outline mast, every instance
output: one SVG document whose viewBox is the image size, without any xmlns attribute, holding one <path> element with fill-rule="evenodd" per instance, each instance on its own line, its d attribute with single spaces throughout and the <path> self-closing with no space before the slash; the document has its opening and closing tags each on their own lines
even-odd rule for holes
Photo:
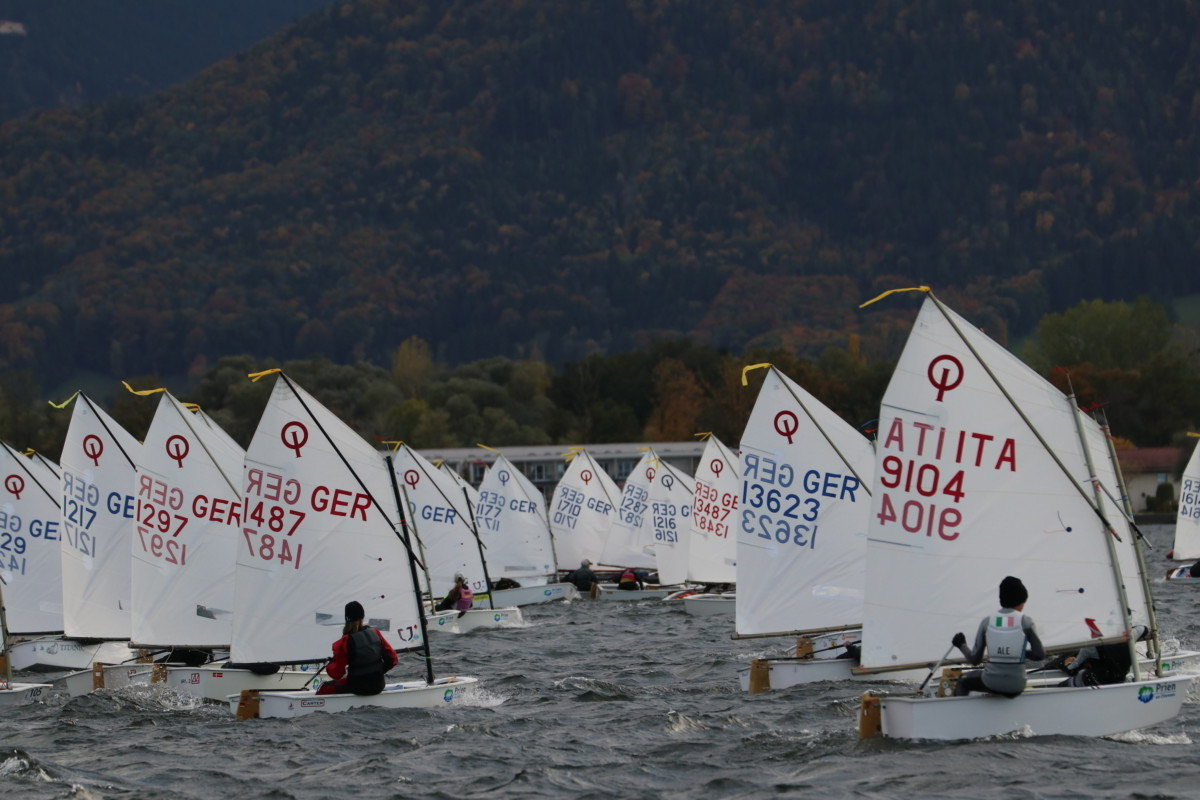
<svg viewBox="0 0 1200 800">
<path fill-rule="evenodd" d="M 1147 615 L 1151 636 L 1149 643 L 1152 648 L 1155 661 L 1155 675 L 1162 677 L 1162 659 L 1161 644 L 1157 622 L 1157 615 L 1145 561 L 1140 531 L 1135 531 L 1133 544 L 1138 566 L 1140 581 L 1146 605 Z M 1110 429 L 1106 419 L 1101 429 L 1104 433 L 1110 459 L 1116 472 L 1122 505 L 1129 520 L 1134 520 L 1133 512 L 1126 483 L 1119 462 Z M 1136 665 L 1136 652 L 1134 652 L 1134 664 Z M 1130 646 L 1135 647 L 1132 640 Z"/>
<path fill-rule="evenodd" d="M 401 497 L 391 456 L 389 453 L 385 459 L 397 505 L 402 533 L 397 531 L 397 536 L 405 546 L 408 556 L 411 580 L 418 610 L 425 660 L 427 684 L 431 685 L 435 682 L 427 626 L 427 621 L 422 599 L 414 556 L 410 540 L 405 509 Z"/>
<path fill-rule="evenodd" d="M 1068 398 L 1080 443 L 1087 467 L 1097 513 L 1104 519 L 1102 509 L 1103 499 L 1100 489 L 1100 484 L 1081 420 L 1082 411 L 1078 407 L 1073 392 Z M 1114 580 L 1119 599 L 1124 629 L 1130 632 L 1132 625 L 1127 594 L 1120 568 L 1116 547 L 1112 536 L 1106 534 L 1105 538 Z M 1134 639 L 1130 635 L 1127 642 L 1129 648 L 1134 680 L 1141 680 Z"/>
<path fill-rule="evenodd" d="M 471 529 L 476 541 L 484 575 L 485 585 L 489 589 L 487 594 L 489 605 L 493 610 L 495 607 L 492 595 L 492 585 L 488 571 L 486 558 L 484 554 L 485 547 L 479 535 L 475 517 L 473 505 L 471 504 L 469 494 L 464 486 L 463 491 L 464 497 L 469 513 L 471 525 Z"/>
</svg>

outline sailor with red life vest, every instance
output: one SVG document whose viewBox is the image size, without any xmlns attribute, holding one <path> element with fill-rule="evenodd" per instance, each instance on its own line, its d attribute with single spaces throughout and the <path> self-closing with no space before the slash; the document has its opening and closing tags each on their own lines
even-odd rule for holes
<svg viewBox="0 0 1200 800">
<path fill-rule="evenodd" d="M 359 601 L 351 601 L 345 605 L 345 624 L 342 637 L 333 644 L 333 657 L 326 667 L 326 671 L 333 680 L 322 684 L 317 691 L 318 695 L 349 693 L 360 695 L 373 695 L 381 693 L 385 686 L 385 673 L 395 667 L 398 662 L 398 657 L 394 649 L 378 630 L 364 623 L 365 610 Z"/>
<path fill-rule="evenodd" d="M 980 621 L 973 650 L 967 650 L 965 636 L 960 632 L 953 637 L 952 642 L 972 665 L 980 664 L 986 652 L 989 661 L 983 670 L 975 670 L 960 677 L 955 688 L 955 696 L 962 696 L 974 691 L 988 692 L 1014 698 L 1024 690 L 1026 683 L 1025 659 L 1042 660 L 1046 655 L 1032 619 L 1022 613 L 1028 596 L 1026 588 L 1018 578 L 1009 576 L 1004 578 L 999 587 L 1000 611 Z"/>
<path fill-rule="evenodd" d="M 453 609 L 459 611 L 460 617 L 473 607 L 473 593 L 463 573 L 456 573 L 454 586 L 436 606 L 436 610 L 441 611 Z"/>
<path fill-rule="evenodd" d="M 644 589 L 644 583 L 641 576 L 632 568 L 626 568 L 621 574 L 618 580 L 618 589 L 623 590 L 639 590 Z"/>
</svg>

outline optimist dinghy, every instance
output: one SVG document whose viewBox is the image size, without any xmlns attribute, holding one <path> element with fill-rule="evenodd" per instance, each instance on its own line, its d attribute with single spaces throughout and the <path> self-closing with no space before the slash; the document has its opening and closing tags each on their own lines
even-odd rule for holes
<svg viewBox="0 0 1200 800">
<path fill-rule="evenodd" d="M 994 589 L 1005 575 L 1018 575 L 1029 589 L 1029 611 L 1049 652 L 1071 652 L 1089 644 L 1122 642 L 1121 633 L 1138 624 L 1157 630 L 1136 529 L 1119 501 L 1120 479 L 1106 433 L 1067 396 L 928 293 L 882 402 L 868 547 L 861 674 L 882 675 L 892 670 L 935 666 L 956 631 L 974 632 L 980 619 L 996 613 Z M 1031 688 L 1015 699 L 981 693 L 963 697 L 864 695 L 859 734 L 914 739 L 965 739 L 1015 732 L 1101 736 L 1158 724 L 1177 715 L 1192 678 L 1145 675 L 1135 658 L 1132 681 L 1108 686 Z M 1088 641 L 1091 625 L 1105 638 Z"/>
<path fill-rule="evenodd" d="M 379 631 L 400 655 L 419 651 L 425 664 L 425 679 L 393 683 L 378 696 L 317 695 L 315 690 L 303 692 L 246 691 L 228 698 L 231 710 L 241 716 L 293 716 L 319 711 L 338 711 L 361 706 L 440 706 L 457 699 L 475 678 L 435 679 L 414 557 L 390 456 L 386 458 L 281 371 L 246 455 L 242 495 L 247 509 L 238 549 L 231 657 L 237 662 L 300 664 L 326 660 L 342 630 L 346 600 L 361 598 L 367 610 L 367 624 Z"/>
<path fill-rule="evenodd" d="M 789 636 L 802 638 L 792 657 L 757 659 L 738 676 L 744 690 L 761 692 L 808 682 L 851 679 L 854 659 L 840 657 L 861 639 L 867 529 L 875 458 L 870 440 L 771 364 L 767 372 L 742 437 L 740 466 L 742 481 L 738 501 L 736 639 Z"/>
<path fill-rule="evenodd" d="M 51 684 L 19 682 L 14 682 L 12 666 L 8 658 L 7 646 L 8 632 L 3 593 L 0 587 L 0 670 L 3 674 L 3 678 L 0 682 L 0 707 L 30 704 L 40 699 L 44 690 L 49 689 Z M 0 584 L 6 584 L 5 580 L 0 575 Z"/>
<path fill-rule="evenodd" d="M 486 594 L 489 572 L 480 538 L 473 525 L 469 494 L 460 488 L 451 476 L 437 468 L 422 455 L 407 445 L 401 444 L 391 453 L 392 467 L 406 508 L 410 531 L 415 537 L 423 569 L 418 576 L 424 583 L 421 590 L 431 600 L 427 613 L 429 630 L 458 634 L 475 630 L 517 626 L 524 621 L 517 607 L 496 607 L 492 598 Z M 437 611 L 432 599 L 437 586 L 453 586 L 459 573 L 464 576 L 474 596 L 474 607 L 460 614 L 457 610 Z"/>
<path fill-rule="evenodd" d="M 1176 560 L 1195 562 L 1200 560 L 1200 442 L 1198 442 L 1191 455 L 1182 475 L 1173 544 L 1169 557 Z M 1187 573 L 1177 576 L 1168 571 L 1167 578 L 1171 580 L 1194 577 Z M 1194 437 L 1200 434 L 1188 434 Z"/>
</svg>

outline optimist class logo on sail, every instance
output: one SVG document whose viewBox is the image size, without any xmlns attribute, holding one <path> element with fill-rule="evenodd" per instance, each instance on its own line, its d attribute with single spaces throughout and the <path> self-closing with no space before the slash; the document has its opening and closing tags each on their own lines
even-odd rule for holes
<svg viewBox="0 0 1200 800">
<path fill-rule="evenodd" d="M 981 432 L 950 429 L 898 413 L 881 433 L 881 452 L 887 453 L 879 463 L 879 482 L 883 488 L 877 520 L 880 526 L 898 525 L 907 532 L 953 541 L 959 537 L 962 514 L 958 507 L 967 493 L 966 470 L 1016 471 L 1016 444 L 1014 439 Z M 940 355 L 930 360 L 926 375 L 936 393 L 934 400 L 942 404 L 962 382 L 966 374 L 962 362 L 952 355 Z"/>
</svg>

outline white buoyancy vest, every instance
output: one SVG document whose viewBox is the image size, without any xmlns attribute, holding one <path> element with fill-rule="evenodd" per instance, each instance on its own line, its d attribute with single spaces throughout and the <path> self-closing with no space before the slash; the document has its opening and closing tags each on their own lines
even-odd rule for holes
<svg viewBox="0 0 1200 800">
<path fill-rule="evenodd" d="M 1023 613 L 1009 609 L 1003 609 L 989 619 L 986 634 L 988 657 L 991 662 L 1016 664 L 1026 662 L 1026 637 L 1023 624 Z"/>
</svg>

